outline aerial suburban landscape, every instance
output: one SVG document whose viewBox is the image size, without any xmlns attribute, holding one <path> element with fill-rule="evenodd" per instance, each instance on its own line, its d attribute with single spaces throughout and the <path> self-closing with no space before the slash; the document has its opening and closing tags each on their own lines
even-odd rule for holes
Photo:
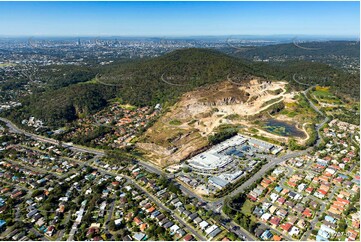
<svg viewBox="0 0 361 242">
<path fill-rule="evenodd" d="M 360 6 L 358 2 L 63 2 L 0 2 L 0 19 L 6 26 L 0 26 L 0 240 L 15 241 L 360 241 Z M 264 13 L 266 17 L 253 18 L 257 13 Z"/>
</svg>

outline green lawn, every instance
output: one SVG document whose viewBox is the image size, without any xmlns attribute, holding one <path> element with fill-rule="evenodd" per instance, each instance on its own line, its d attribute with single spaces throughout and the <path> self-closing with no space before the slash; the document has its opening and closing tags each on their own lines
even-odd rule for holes
<svg viewBox="0 0 361 242">
<path fill-rule="evenodd" d="M 248 199 L 247 198 L 243 205 L 241 210 L 243 211 L 241 212 L 247 215 L 251 215 L 252 213 L 252 209 L 253 203 Z"/>
<path fill-rule="evenodd" d="M 341 100 L 337 97 L 333 95 L 330 91 L 325 89 L 320 89 L 322 90 L 316 90 L 311 93 L 319 100 L 319 101 L 334 104 L 342 104 Z"/>
<path fill-rule="evenodd" d="M 179 120 L 175 119 L 173 120 L 172 120 L 168 123 L 171 125 L 180 125 L 183 123 Z"/>
</svg>

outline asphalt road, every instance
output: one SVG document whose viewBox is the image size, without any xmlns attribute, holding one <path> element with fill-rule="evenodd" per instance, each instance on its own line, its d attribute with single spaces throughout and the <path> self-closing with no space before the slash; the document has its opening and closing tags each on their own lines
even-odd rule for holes
<svg viewBox="0 0 361 242">
<path fill-rule="evenodd" d="M 297 152 L 295 153 L 289 154 L 275 160 L 262 167 L 263 168 L 228 196 L 234 195 L 242 191 L 249 186 L 255 181 L 261 177 L 266 171 L 274 166 L 279 163 L 290 158 L 300 155 L 301 152 Z M 4 118 L 0 118 L 0 120 L 6 123 L 9 128 L 14 132 L 18 133 L 22 133 L 31 138 L 44 142 L 46 142 L 58 145 L 59 143 L 58 141 L 53 139 L 33 134 L 19 128 L 14 124 L 10 121 Z M 157 205 L 165 210 L 170 212 L 186 227 L 200 240 L 207 240 L 201 235 L 200 235 L 185 222 L 177 215 L 167 208 L 151 194 L 142 188 L 138 185 L 135 185 L 147 194 Z M 77 151 L 91 153 L 100 156 L 104 155 L 103 151 L 96 150 L 85 147 L 71 146 L 70 149 Z M 214 211 L 223 205 L 224 199 L 227 197 L 223 197 L 213 202 L 208 202 L 207 205 L 208 209 Z M 166 174 L 158 168 L 140 160 L 138 162 L 148 170 L 157 174 Z M 246 230 L 240 228 L 236 231 L 234 230 L 239 237 L 250 241 L 254 240 Z M 191 197 L 195 197 L 204 202 L 202 198 L 189 189 L 182 185 L 183 184 L 177 183 L 180 184 L 180 189 Z M 97 169 L 109 174 L 114 175 L 118 175 L 104 170 L 97 167 Z M 235 223 L 231 222 L 233 227 L 237 226 Z"/>
<path fill-rule="evenodd" d="M 19 128 L 9 120 L 0 117 L 0 120 L 6 123 L 7 127 L 11 130 L 16 133 L 22 133 L 27 136 L 37 140 L 40 141 L 50 143 L 55 145 L 59 145 L 59 141 L 57 140 L 38 135 L 31 133 L 28 132 Z M 66 144 L 61 145 L 65 147 L 67 147 L 72 150 L 80 152 L 86 152 L 91 153 L 97 155 L 104 155 L 105 153 L 104 151 L 93 149 L 90 148 L 77 145 L 72 145 L 70 146 Z"/>
<path fill-rule="evenodd" d="M 243 191 L 248 187 L 263 176 L 268 170 L 285 161 L 291 158 L 303 155 L 309 152 L 313 148 L 311 147 L 306 150 L 295 152 L 289 153 L 281 157 L 275 158 L 265 165 L 255 174 L 249 179 L 236 189 L 228 195 L 218 199 L 218 200 L 212 202 L 208 202 L 207 206 L 209 210 L 216 211 L 219 207 L 224 205 L 224 201 L 227 197 L 231 197 Z M 30 133 L 17 127 L 17 126 L 10 121 L 4 118 L 0 118 L 0 120 L 6 123 L 9 128 L 14 132 L 18 133 L 22 133 L 31 138 L 44 142 L 46 142 L 58 145 L 59 141 L 53 139 Z M 322 123 L 318 124 L 316 127 L 316 129 L 318 136 L 316 144 L 318 146 L 321 141 L 321 136 L 319 132 L 320 128 L 328 121 L 328 117 L 327 117 L 308 99 L 306 94 L 313 86 L 303 92 L 305 95 L 311 106 L 314 110 L 325 118 Z M 69 147 L 69 145 L 63 144 L 63 146 L 75 151 L 82 152 L 86 152 L 94 154 L 98 156 L 102 156 L 106 153 L 104 151 L 92 149 L 90 148 L 77 145 L 73 145 Z M 161 175 L 165 175 L 166 173 L 154 166 L 148 163 L 141 160 L 137 161 L 148 170 L 154 173 Z M 191 197 L 196 197 L 199 201 L 204 202 L 202 198 L 191 190 L 179 183 L 180 189 Z M 149 193 L 138 185 L 136 186 L 147 193 L 158 206 L 163 208 L 164 210 L 169 211 L 176 217 L 181 220 L 178 216 L 168 209 L 160 202 L 155 199 L 152 194 Z M 243 231 L 241 230 L 235 231 L 237 235 L 246 240 L 254 240 L 247 231 Z M 182 222 L 197 238 L 203 240 L 207 240 L 201 235 L 200 235 L 184 222 Z"/>
<path fill-rule="evenodd" d="M 323 117 L 324 117 L 324 119 L 321 123 L 316 125 L 317 136 L 317 140 L 315 145 L 313 146 L 318 146 L 321 142 L 322 141 L 323 141 L 322 137 L 320 133 L 320 129 L 321 129 L 323 125 L 329 121 L 329 119 L 323 112 L 319 110 L 317 106 L 315 106 L 313 102 L 307 97 L 307 93 L 314 87 L 317 85 L 314 85 L 303 91 L 303 93 L 308 101 L 311 107 L 319 114 Z"/>
<path fill-rule="evenodd" d="M 110 221 L 113 215 L 115 207 L 115 196 L 114 199 L 110 205 L 109 213 L 107 219 L 106 223 L 107 225 Z"/>
<path fill-rule="evenodd" d="M 132 184 L 140 190 L 147 194 L 150 199 L 159 207 L 164 210 L 168 212 L 182 224 L 199 240 L 203 241 L 207 241 L 207 240 L 204 236 L 200 234 L 196 231 L 190 226 L 189 226 L 187 222 L 186 222 L 179 216 L 171 210 L 165 206 L 163 204 L 161 201 L 146 190 L 140 186 L 135 182 L 132 180 L 128 178 L 127 178 L 131 183 Z"/>
<path fill-rule="evenodd" d="M 123 175 L 122 175 L 127 181 L 128 182 L 132 184 L 138 189 L 145 193 L 158 207 L 168 212 L 177 219 L 178 222 L 180 223 L 190 231 L 197 239 L 202 241 L 206 241 L 206 238 L 201 235 L 190 226 L 179 216 L 171 210 L 166 207 L 161 201 L 152 194 L 150 193 L 145 189 L 139 185 L 130 177 Z M 102 173 L 114 176 L 120 175 L 119 174 L 105 170 L 101 168 L 87 164 L 91 166 L 95 169 L 96 169 Z M 80 160 L 79 163 L 81 163 Z"/>
</svg>

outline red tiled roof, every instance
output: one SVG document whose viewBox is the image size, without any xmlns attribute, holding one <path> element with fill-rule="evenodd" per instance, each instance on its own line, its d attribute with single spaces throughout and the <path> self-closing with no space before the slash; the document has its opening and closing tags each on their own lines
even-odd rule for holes
<svg viewBox="0 0 361 242">
<path fill-rule="evenodd" d="M 343 204 L 349 204 L 350 202 L 348 200 L 337 197 L 337 201 L 341 202 Z"/>
<path fill-rule="evenodd" d="M 184 235 L 183 241 L 189 241 L 193 239 L 193 236 L 189 234 L 188 233 L 185 237 Z"/>
<path fill-rule="evenodd" d="M 318 189 L 318 192 L 324 195 L 328 194 L 327 193 L 327 192 L 321 189 Z"/>
<path fill-rule="evenodd" d="M 257 200 L 258 199 L 253 196 L 248 194 L 247 197 L 254 202 L 257 201 Z"/>
<path fill-rule="evenodd" d="M 280 199 L 279 197 L 277 201 L 282 204 L 287 200 L 283 197 L 280 197 Z"/>
<path fill-rule="evenodd" d="M 311 187 L 309 187 L 305 189 L 306 192 L 311 193 L 313 190 L 313 188 Z"/>
<path fill-rule="evenodd" d="M 288 185 L 292 187 L 295 187 L 297 184 L 290 181 L 288 181 Z"/>
<path fill-rule="evenodd" d="M 307 217 L 311 217 L 312 215 L 312 214 L 309 208 L 306 208 L 303 212 L 302 214 L 306 216 Z"/>
<path fill-rule="evenodd" d="M 290 223 L 287 223 L 283 224 L 280 226 L 283 230 L 287 232 L 291 229 L 293 225 Z"/>
<path fill-rule="evenodd" d="M 273 241 L 281 241 L 282 237 L 277 235 L 274 235 L 273 237 Z"/>
<path fill-rule="evenodd" d="M 138 225 L 139 225 L 143 222 L 137 217 L 136 217 L 132 220 Z"/>
<path fill-rule="evenodd" d="M 278 217 L 275 216 L 271 218 L 269 222 L 272 224 L 277 225 L 280 223 L 281 219 Z"/>
</svg>

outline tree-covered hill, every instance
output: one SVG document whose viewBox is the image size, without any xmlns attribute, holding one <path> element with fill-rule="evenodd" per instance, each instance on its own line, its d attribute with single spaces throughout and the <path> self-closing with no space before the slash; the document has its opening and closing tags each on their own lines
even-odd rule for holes
<svg viewBox="0 0 361 242">
<path fill-rule="evenodd" d="M 182 50 L 178 50 L 157 58 L 139 62 L 130 65 L 110 66 L 99 75 L 99 82 L 105 84 L 112 85 L 116 85 L 120 90 L 119 96 L 125 101 L 137 105 L 145 105 L 154 104 L 160 102 L 168 102 L 177 98 L 180 94 L 206 84 L 214 83 L 221 80 L 225 80 L 229 74 L 246 78 L 257 74 L 251 65 L 241 60 L 216 51 L 205 49 L 186 49 Z"/>
<path fill-rule="evenodd" d="M 42 89 L 34 90 L 34 94 L 22 99 L 23 106 L 9 114 L 14 119 L 19 121 L 30 116 L 34 116 L 43 120 L 49 125 L 59 125 L 93 113 L 105 107 L 110 99 L 117 98 L 126 103 L 138 106 L 153 105 L 157 103 L 168 104 L 174 103 L 180 95 L 201 86 L 225 80 L 229 75 L 236 80 L 245 80 L 255 76 L 270 79 L 287 80 L 296 88 L 304 88 L 292 80 L 293 75 L 304 76 L 302 81 L 311 84 L 317 84 L 329 85 L 341 95 L 348 96 L 359 99 L 359 77 L 331 67 L 325 64 L 295 61 L 280 64 L 274 63 L 264 63 L 248 61 L 213 50 L 205 49 L 182 49 L 167 54 L 163 56 L 151 59 L 115 63 L 107 66 L 90 67 L 66 67 L 58 68 L 55 73 L 43 71 L 44 79 L 49 75 L 53 75 Z"/>
<path fill-rule="evenodd" d="M 293 58 L 303 56 L 306 58 L 309 57 L 318 58 L 325 57 L 329 58 L 330 55 L 337 56 L 345 56 L 353 58 L 359 58 L 360 48 L 360 43 L 355 41 L 325 41 L 319 42 L 315 41 L 311 42 L 305 42 L 303 43 L 296 40 L 292 43 L 283 44 L 260 46 L 261 47 L 244 48 L 243 51 L 236 51 L 229 49 L 228 52 L 233 52 L 238 56 L 244 58 L 250 58 L 257 57 L 265 59 L 274 56 L 286 57 Z M 238 47 L 234 45 L 231 45 L 231 47 Z"/>
<path fill-rule="evenodd" d="M 76 68 L 61 69 L 64 73 L 60 76 L 57 69 L 55 77 L 50 79 L 40 92 L 22 99 L 23 106 L 11 114 L 18 121 L 31 115 L 43 120 L 48 124 L 61 124 L 95 112 L 104 107 L 111 98 L 120 98 L 123 102 L 139 106 L 152 105 L 159 103 L 174 103 L 180 95 L 202 85 L 214 83 L 221 80 L 225 80 L 228 74 L 239 77 L 247 78 L 256 74 L 251 65 L 241 60 L 216 51 L 205 49 L 187 49 L 175 51 L 166 55 L 153 59 L 123 63 L 118 63 L 104 67 L 99 67 L 92 70 L 85 68 L 83 72 Z"/>
</svg>

